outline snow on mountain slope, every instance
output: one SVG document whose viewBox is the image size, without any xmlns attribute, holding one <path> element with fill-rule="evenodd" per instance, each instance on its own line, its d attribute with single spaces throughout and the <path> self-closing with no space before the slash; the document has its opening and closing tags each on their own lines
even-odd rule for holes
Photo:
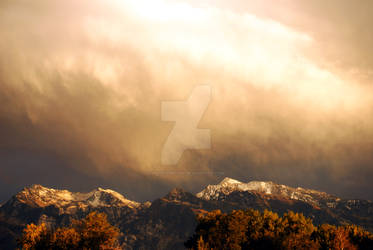
<svg viewBox="0 0 373 250">
<path fill-rule="evenodd" d="M 107 207 L 111 206 L 136 208 L 136 207 L 140 206 L 140 203 L 126 199 L 124 196 L 112 190 L 99 188 L 87 193 L 71 192 L 67 190 L 60 190 L 44 187 L 40 185 L 33 185 L 33 186 L 25 188 L 13 198 L 13 202 L 27 204 L 32 206 L 43 207 L 51 206 L 53 205 L 65 211 L 73 210 L 77 208 L 96 207 Z"/>
<path fill-rule="evenodd" d="M 279 197 L 296 200 L 300 200 L 318 206 L 324 204 L 331 207 L 336 205 L 334 204 L 340 200 L 338 197 L 314 190 L 301 188 L 300 187 L 296 188 L 289 187 L 284 185 L 280 185 L 272 182 L 256 181 L 245 183 L 226 177 L 219 184 L 215 185 L 208 185 L 205 189 L 200 192 L 196 194 L 196 196 L 205 200 L 219 200 L 221 196 L 225 196 L 230 194 L 235 191 L 251 192 L 252 191 L 263 193 L 263 194 L 274 197 L 274 196 Z"/>
</svg>

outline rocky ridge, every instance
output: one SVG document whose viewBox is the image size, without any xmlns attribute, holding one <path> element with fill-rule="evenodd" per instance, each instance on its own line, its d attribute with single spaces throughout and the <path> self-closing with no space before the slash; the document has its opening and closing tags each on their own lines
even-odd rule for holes
<svg viewBox="0 0 373 250">
<path fill-rule="evenodd" d="M 59 190 L 36 185 L 25 188 L 0 207 L 0 249 L 15 249 L 15 240 L 21 233 L 25 225 L 31 223 L 45 223 L 51 227 L 68 225 L 74 219 L 84 218 L 91 211 L 105 212 L 110 222 L 121 230 L 122 234 L 120 241 L 123 249 L 184 249 L 183 242 L 193 234 L 197 222 L 195 215 L 218 209 L 224 212 L 229 212 L 235 209 L 257 209 L 262 211 L 266 209 L 282 214 L 290 210 L 302 213 L 306 216 L 312 218 L 315 224 L 322 223 L 328 223 L 337 225 L 346 224 L 357 224 L 373 232 L 373 202 L 366 200 L 351 200 L 343 199 L 327 193 L 309 189 L 289 187 L 271 182 L 253 181 L 245 183 L 230 178 L 226 178 L 216 185 L 209 185 L 199 193 L 193 194 L 177 187 L 166 195 L 151 202 L 140 203 L 126 198 L 113 190 L 98 188 L 87 193 L 71 192 L 67 190 Z"/>
</svg>

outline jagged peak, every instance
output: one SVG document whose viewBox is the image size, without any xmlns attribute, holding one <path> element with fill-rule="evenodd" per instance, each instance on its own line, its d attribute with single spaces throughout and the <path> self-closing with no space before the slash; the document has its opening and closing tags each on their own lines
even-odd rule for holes
<svg viewBox="0 0 373 250">
<path fill-rule="evenodd" d="M 31 189 L 36 189 L 45 188 L 45 187 L 39 184 L 32 184 L 32 185 L 28 187 Z"/>
<path fill-rule="evenodd" d="M 226 177 L 217 185 L 232 184 L 240 184 L 243 183 L 239 181 L 228 177 Z"/>
<path fill-rule="evenodd" d="M 95 192 L 99 192 L 111 194 L 118 197 L 125 198 L 123 195 L 111 189 L 106 189 L 99 187 L 94 190 L 89 193 Z"/>
<path fill-rule="evenodd" d="M 164 197 L 169 199 L 170 197 L 175 198 L 177 197 L 180 198 L 180 197 L 185 195 L 187 193 L 183 188 L 177 187 L 175 188 L 174 188 Z"/>
<path fill-rule="evenodd" d="M 208 185 L 205 189 L 195 195 L 198 197 L 207 200 L 216 200 L 223 195 L 228 195 L 234 191 L 249 192 L 256 191 L 268 195 L 272 195 L 281 196 L 288 199 L 292 199 L 305 201 L 314 204 L 318 204 L 318 200 L 323 199 L 337 199 L 338 197 L 333 196 L 326 193 L 314 190 L 301 188 L 293 188 L 285 185 L 281 185 L 274 183 L 270 181 L 252 181 L 245 183 L 226 177 L 219 184 L 215 185 Z"/>
<path fill-rule="evenodd" d="M 122 202 L 127 205 L 133 207 L 137 207 L 135 206 L 141 205 L 137 202 L 133 201 L 126 198 L 121 194 L 111 189 L 106 189 L 99 187 L 93 191 L 89 192 L 95 194 L 107 194 Z"/>
<path fill-rule="evenodd" d="M 73 193 L 66 189 L 61 189 L 46 187 L 42 185 L 38 184 L 33 184 L 31 185 L 26 187 L 19 193 L 29 192 L 33 192 L 33 193 L 41 195 L 41 196 L 45 195 L 49 194 L 45 192 L 60 193 L 62 192 Z"/>
<path fill-rule="evenodd" d="M 26 187 L 20 192 L 16 194 L 15 199 L 22 203 L 26 203 L 42 207 L 53 205 L 60 207 L 64 207 L 69 206 L 72 204 L 81 204 L 84 206 L 108 206 L 112 205 L 121 206 L 126 206 L 134 208 L 140 206 L 140 203 L 127 199 L 122 195 L 115 191 L 110 189 L 106 189 L 99 187 L 89 192 L 85 193 L 76 192 L 72 192 L 68 190 L 63 190 L 45 187 L 39 184 L 33 184 L 32 186 Z"/>
<path fill-rule="evenodd" d="M 179 187 L 176 188 L 172 189 L 165 197 L 164 195 L 164 199 L 175 201 L 180 200 L 194 198 L 196 197 L 192 194 Z"/>
<path fill-rule="evenodd" d="M 32 185 L 24 187 L 25 188 L 21 191 L 34 190 L 34 191 L 41 190 L 50 190 L 57 191 L 57 189 L 51 188 L 46 187 L 40 184 L 32 184 Z"/>
</svg>

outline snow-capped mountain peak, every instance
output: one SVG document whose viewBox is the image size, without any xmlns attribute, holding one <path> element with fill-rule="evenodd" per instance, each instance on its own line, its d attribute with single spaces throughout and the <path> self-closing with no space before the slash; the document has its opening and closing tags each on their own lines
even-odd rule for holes
<svg viewBox="0 0 373 250">
<path fill-rule="evenodd" d="M 208 185 L 205 189 L 200 192 L 196 194 L 197 197 L 208 200 L 213 200 L 217 199 L 222 194 L 227 195 L 235 191 L 256 191 L 263 192 L 269 194 L 271 193 L 273 182 L 266 182 L 252 181 L 248 183 L 244 183 L 234 179 L 227 177 L 225 177 L 219 184 L 215 185 Z"/>
<path fill-rule="evenodd" d="M 288 186 L 282 185 L 277 184 L 269 181 L 251 181 L 247 183 L 244 183 L 234 179 L 226 177 L 219 184 L 215 185 L 208 185 L 205 189 L 195 195 L 198 197 L 207 200 L 219 200 L 235 191 L 246 192 L 256 192 L 261 193 L 265 195 L 272 196 L 279 196 L 288 199 L 299 200 L 304 201 L 313 205 L 319 206 L 321 202 L 327 203 L 331 203 L 335 202 L 339 200 L 337 197 L 321 192 L 315 190 L 300 188 L 293 188 Z"/>
<path fill-rule="evenodd" d="M 228 177 L 226 177 L 217 185 L 230 185 L 241 184 L 243 183 L 239 181 Z"/>
<path fill-rule="evenodd" d="M 115 191 L 108 189 L 99 188 L 87 193 L 73 192 L 45 187 L 40 185 L 33 185 L 30 187 L 26 187 L 13 198 L 13 202 L 20 203 L 24 203 L 32 206 L 41 207 L 54 206 L 59 208 L 64 211 L 73 210 L 79 208 L 84 209 L 88 207 L 109 207 L 114 205 L 120 207 L 124 207 L 124 206 L 132 208 L 138 207 L 140 203 L 126 199 L 124 196 Z"/>
<path fill-rule="evenodd" d="M 94 206 L 99 206 L 106 205 L 110 206 L 116 204 L 114 205 L 120 206 L 137 207 L 140 205 L 139 203 L 125 198 L 124 196 L 117 192 L 113 190 L 109 189 L 97 188 L 97 190 L 92 191 L 87 194 L 93 194 L 86 200 L 89 200 L 91 205 Z M 94 198 L 93 200 L 91 199 Z"/>
</svg>

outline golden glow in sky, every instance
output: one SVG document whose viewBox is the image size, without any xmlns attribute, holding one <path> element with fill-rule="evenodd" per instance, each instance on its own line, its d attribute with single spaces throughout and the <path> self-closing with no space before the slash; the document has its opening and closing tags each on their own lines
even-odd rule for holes
<svg viewBox="0 0 373 250">
<path fill-rule="evenodd" d="M 225 172 L 227 176 L 261 177 L 289 184 L 305 177 L 312 183 L 319 183 L 322 175 L 326 182 L 338 182 L 348 177 L 354 185 L 372 185 L 364 178 L 373 177 L 371 170 L 373 141 L 373 91 L 371 83 L 373 73 L 373 57 L 371 51 L 372 31 L 373 18 L 368 8 L 345 1 L 343 5 L 338 2 L 281 0 L 226 1 L 100 0 L 33 1 L 32 5 L 25 0 L 17 0 L 17 4 L 7 1 L 0 1 L 0 121 L 4 147 L 22 151 L 35 150 L 41 154 L 54 154 L 64 160 L 66 165 L 80 173 L 97 176 L 113 181 L 122 174 L 153 180 L 174 186 L 176 182 L 191 186 L 195 182 L 203 183 L 216 177 L 214 171 Z M 196 85 L 211 85 L 211 101 L 199 124 L 201 128 L 211 129 L 211 150 L 187 152 L 176 167 L 178 171 L 206 171 L 206 176 L 193 177 L 185 175 L 171 176 L 152 176 L 153 171 L 162 168 L 160 161 L 161 150 L 173 125 L 161 121 L 160 106 L 161 101 L 185 100 Z M 12 176 L 10 167 L 3 175 Z M 364 169 L 360 176 L 357 167 Z"/>
<path fill-rule="evenodd" d="M 251 13 L 237 13 L 228 9 L 220 9 L 210 5 L 194 6 L 187 2 L 178 2 L 158 0 L 154 1 L 114 1 L 112 6 L 119 6 L 120 13 L 126 17 L 124 21 L 119 17 L 110 19 L 91 19 L 87 28 L 97 40 L 111 38 L 113 43 L 118 47 L 123 42 L 137 49 L 145 58 L 155 72 L 161 72 L 159 63 L 160 57 L 169 56 L 180 56 L 197 67 L 208 67 L 213 70 L 222 71 L 226 74 L 240 80 L 240 84 L 250 84 L 260 88 L 269 89 L 273 88 L 290 94 L 294 100 L 328 109 L 335 108 L 343 103 L 348 109 L 358 107 L 364 93 L 351 85 L 351 79 L 347 79 L 335 72 L 322 66 L 308 57 L 306 52 L 313 49 L 315 39 L 309 34 L 289 27 L 279 22 L 270 19 L 260 18 Z M 102 60 L 98 60 L 100 71 L 96 73 L 103 81 L 112 84 L 117 66 L 114 62 L 109 62 L 102 67 Z M 236 86 L 232 81 L 224 84 L 230 86 L 233 92 L 242 86 Z M 131 27 L 126 26 L 125 21 L 131 23 Z"/>
</svg>

